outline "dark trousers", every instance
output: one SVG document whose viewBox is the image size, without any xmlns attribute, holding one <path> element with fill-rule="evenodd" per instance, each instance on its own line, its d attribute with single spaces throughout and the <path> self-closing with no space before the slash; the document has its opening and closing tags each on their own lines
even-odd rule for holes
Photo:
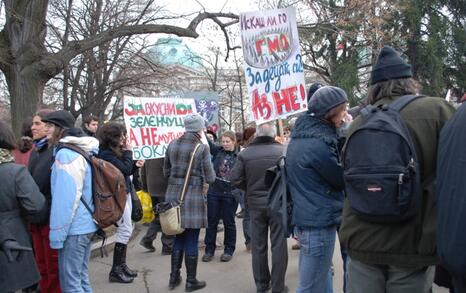
<svg viewBox="0 0 466 293">
<path fill-rule="evenodd" d="M 235 215 L 238 204 L 236 200 L 233 196 L 219 196 L 207 195 L 208 226 L 206 230 L 205 241 L 206 246 L 205 253 L 213 255 L 215 251 L 216 245 L 217 228 L 220 218 L 223 220 L 224 230 L 224 253 L 226 254 L 233 255 L 236 243 L 236 232 Z"/>
<path fill-rule="evenodd" d="M 162 232 L 160 221 L 158 216 L 156 216 L 152 222 L 151 222 L 147 231 L 143 239 L 144 242 L 151 243 L 156 239 L 157 235 L 158 232 L 162 233 L 161 240 L 163 246 L 163 250 L 169 251 L 171 250 L 173 246 L 174 236 L 168 235 Z M 152 197 L 153 206 L 155 207 L 158 203 L 165 201 L 164 197 Z"/>
<path fill-rule="evenodd" d="M 285 284 L 285 276 L 288 262 L 287 245 L 286 239 L 284 236 L 284 228 L 282 224 L 281 217 L 278 213 L 274 213 L 269 209 L 250 209 L 251 223 L 252 264 L 255 283 L 258 291 L 265 291 L 271 282 L 272 292 L 283 292 Z M 268 236 L 270 228 L 270 236 L 272 259 L 272 269 L 270 273 L 268 263 Z"/>
<path fill-rule="evenodd" d="M 190 256 L 197 256 L 198 254 L 198 244 L 200 229 L 186 229 L 183 233 L 176 235 L 174 241 L 173 250 L 176 251 L 180 250 L 185 252 L 185 255 Z"/>
</svg>

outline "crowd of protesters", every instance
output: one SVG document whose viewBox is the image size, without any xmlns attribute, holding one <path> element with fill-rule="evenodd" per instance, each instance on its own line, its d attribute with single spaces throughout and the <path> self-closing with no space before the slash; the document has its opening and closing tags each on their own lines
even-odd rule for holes
<svg viewBox="0 0 466 293">
<path fill-rule="evenodd" d="M 215 256 L 219 223 L 223 222 L 224 244 L 220 260 L 226 263 L 233 259 L 237 242 L 235 216 L 241 216 L 246 248 L 251 254 L 253 278 L 258 293 L 267 292 L 280 293 L 289 291 L 285 277 L 288 264 L 287 241 L 282 212 L 272 209 L 269 203 L 270 190 L 264 175 L 284 157 L 288 191 L 293 203 L 292 216 L 294 249 L 299 249 L 299 280 L 296 293 L 333 293 L 332 262 L 336 238 L 340 240 L 344 275 L 344 292 L 402 292 L 432 292 L 433 280 L 455 292 L 466 292 L 466 238 L 462 232 L 466 219 L 465 182 L 461 177 L 466 167 L 464 152 L 457 151 L 466 147 L 465 123 L 465 103 L 457 110 L 444 99 L 425 96 L 419 97 L 399 111 L 412 139 L 420 172 L 420 204 L 413 216 L 402 221 L 370 221 L 360 216 L 347 196 L 347 186 L 342 155 L 363 159 L 366 154 L 355 154 L 354 148 L 347 148 L 348 140 L 362 125 L 366 116 L 348 110 L 348 97 L 344 90 L 335 86 L 314 83 L 309 89 L 307 111 L 288 121 L 286 142 L 278 140 L 274 122 L 246 127 L 243 133 L 223 132 L 218 143 L 216 133 L 206 130 L 203 118 L 195 113 L 184 118 L 185 133 L 170 143 L 164 159 L 134 161 L 124 125 L 116 122 L 109 122 L 99 126 L 97 117 L 86 117 L 81 128 L 75 126 L 76 120 L 69 111 L 40 110 L 24 125 L 21 140 L 16 140 L 9 126 L 0 120 L 0 173 L 3 183 L 0 187 L 0 263 L 3 270 L 0 276 L 0 292 L 13 292 L 20 289 L 41 292 L 93 292 L 88 272 L 92 238 L 98 228 L 91 214 L 94 208 L 91 165 L 82 155 L 66 145 L 72 145 L 115 166 L 125 177 L 127 198 L 122 217 L 117 223 L 113 260 L 109 276 L 109 282 L 131 283 L 139 274 L 127 266 L 127 246 L 133 231 L 131 193 L 140 188 L 149 193 L 154 204 L 178 201 L 186 176 L 188 184 L 181 209 L 181 234 L 170 236 L 163 233 L 158 216 L 152 221 L 140 244 L 151 252 L 156 251 L 153 242 L 161 232 L 162 254 L 171 255 L 171 269 L 167 284 L 171 291 L 181 284 L 183 259 L 186 270 L 185 291 L 190 292 L 207 287 L 206 282 L 197 279 L 200 229 L 205 228 L 203 262 L 210 262 Z M 411 67 L 392 47 L 383 47 L 371 73 L 368 95 L 364 105 L 387 109 L 388 105 L 406 95 L 419 95 L 420 87 L 413 77 Z M 140 170 L 141 184 L 133 184 Z M 269 245 L 271 249 L 271 270 L 268 261 Z"/>
</svg>

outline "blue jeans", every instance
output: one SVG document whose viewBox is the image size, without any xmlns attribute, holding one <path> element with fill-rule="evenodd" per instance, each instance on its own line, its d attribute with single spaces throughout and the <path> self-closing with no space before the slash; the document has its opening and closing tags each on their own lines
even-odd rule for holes
<svg viewBox="0 0 466 293">
<path fill-rule="evenodd" d="M 330 269 L 332 261 L 336 237 L 336 226 L 330 226 L 332 227 L 318 228 L 308 228 L 304 229 L 299 227 L 295 227 L 295 234 L 298 238 L 300 243 L 299 270 L 299 284 L 296 293 L 306 293 L 310 292 L 315 293 L 326 293 L 333 292 L 333 284 Z"/>
<path fill-rule="evenodd" d="M 236 243 L 236 232 L 235 215 L 238 203 L 233 196 L 218 196 L 209 194 L 207 198 L 208 226 L 206 230 L 205 241 L 206 246 L 205 251 L 206 254 L 213 255 L 215 251 L 216 245 L 217 228 L 220 218 L 222 218 L 224 227 L 224 253 L 226 254 L 233 255 Z"/>
<path fill-rule="evenodd" d="M 200 229 L 184 229 L 186 230 L 182 233 L 175 236 L 175 238 L 173 248 L 174 251 L 180 250 L 185 252 L 185 255 L 190 256 L 197 256 L 198 254 L 198 244 Z"/>
<path fill-rule="evenodd" d="M 71 293 L 92 292 L 92 290 L 88 274 L 88 265 L 90 257 L 91 240 L 93 233 L 78 235 L 71 235 L 66 238 L 63 248 L 58 251 L 59 275 L 60 285 L 63 293 Z"/>
</svg>

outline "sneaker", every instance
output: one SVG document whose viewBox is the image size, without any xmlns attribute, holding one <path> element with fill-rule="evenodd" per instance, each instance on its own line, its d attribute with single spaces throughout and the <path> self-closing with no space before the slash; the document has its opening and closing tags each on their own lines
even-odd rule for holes
<svg viewBox="0 0 466 293">
<path fill-rule="evenodd" d="M 228 262 L 232 259 L 232 255 L 231 254 L 223 253 L 220 258 L 221 262 Z"/>
<path fill-rule="evenodd" d="M 153 243 L 151 242 L 144 241 L 144 239 L 140 239 L 142 240 L 138 243 L 142 246 L 148 250 L 150 251 L 148 252 L 155 252 L 156 250 L 156 249 L 153 245 Z"/>
<path fill-rule="evenodd" d="M 203 255 L 202 260 L 204 262 L 209 262 L 213 259 L 214 255 L 212 254 L 207 254 L 207 253 Z"/>
</svg>

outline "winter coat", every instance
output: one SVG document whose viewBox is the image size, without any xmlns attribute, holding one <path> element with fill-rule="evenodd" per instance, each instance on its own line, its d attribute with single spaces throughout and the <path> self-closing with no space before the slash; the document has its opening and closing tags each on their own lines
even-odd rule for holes
<svg viewBox="0 0 466 293">
<path fill-rule="evenodd" d="M 344 203 L 342 224 L 339 233 L 341 243 L 347 248 L 350 257 L 362 262 L 372 264 L 385 264 L 401 266 L 425 266 L 432 265 L 438 262 L 436 254 L 436 211 L 434 207 L 434 184 L 433 179 L 436 169 L 436 162 L 438 139 L 440 131 L 446 122 L 454 114 L 454 108 L 443 99 L 431 97 L 424 97 L 416 100 L 407 105 L 400 113 L 411 134 L 416 150 L 421 172 L 421 181 L 423 185 L 422 203 L 417 215 L 410 219 L 401 223 L 384 224 L 367 222 L 357 217 L 353 212 L 346 198 Z M 359 127 L 362 117 L 358 116 L 353 122 L 349 130 L 349 136 Z M 383 98 L 374 105 L 387 104 L 394 100 L 390 98 Z"/>
<path fill-rule="evenodd" d="M 253 210 L 258 209 L 266 209 L 268 206 L 268 186 L 267 188 L 264 181 L 266 170 L 274 166 L 283 153 L 283 145 L 277 142 L 274 138 L 266 136 L 261 136 L 255 138 L 245 149 L 238 154 L 237 161 L 231 173 L 230 181 L 236 186 L 246 191 L 247 204 L 249 208 Z"/>
<path fill-rule="evenodd" d="M 292 197 L 294 206 L 293 213 L 293 224 L 302 228 L 319 227 L 326 227 L 340 224 L 343 202 L 343 193 L 344 185 L 342 168 L 340 164 L 337 146 L 337 137 L 336 128 L 326 121 L 304 114 L 299 117 L 293 130 L 286 157 L 286 168 L 288 183 L 288 189 Z"/>
<path fill-rule="evenodd" d="M 99 158 L 109 162 L 122 172 L 125 178 L 126 186 L 127 193 L 130 193 L 133 187 L 132 186 L 131 177 L 130 177 L 133 173 L 137 171 L 137 168 L 132 158 L 132 151 L 128 150 L 124 151 L 121 157 L 118 157 L 112 150 L 108 149 L 104 149 L 100 148 L 98 155 Z"/>
<path fill-rule="evenodd" d="M 39 190 L 33 179 L 25 167 L 14 163 L 0 163 L 0 178 L 2 178 L 2 184 L 0 184 L 0 228 L 7 239 L 15 239 L 21 246 L 32 247 L 31 241 L 26 222 L 37 223 L 43 222 L 47 216 L 46 209 L 46 200 Z M 34 258 L 33 252 L 23 252 L 22 258 L 9 263 L 4 253 L 0 251 L 0 267 L 2 270 L 0 274 L 0 292 L 13 292 L 19 289 L 25 288 L 39 282 L 40 276 Z M 14 258 L 17 253 L 13 253 Z"/>
<path fill-rule="evenodd" d="M 51 197 L 51 187 L 50 183 L 51 179 L 51 172 L 52 166 L 54 162 L 53 149 L 49 148 L 47 143 L 40 148 L 35 148 L 32 152 L 29 161 L 28 168 L 35 182 L 38 186 L 41 192 L 45 197 L 47 202 L 48 212 L 48 216 L 50 213 L 50 209 L 52 200 Z M 46 222 L 48 224 L 48 217 Z"/>
<path fill-rule="evenodd" d="M 465 232 L 466 216 L 466 181 L 464 177 L 466 169 L 466 154 L 464 150 L 466 147 L 466 103 L 463 103 L 450 121 L 442 129 L 439 142 L 437 164 L 436 200 L 438 220 L 437 225 L 437 234 L 438 253 L 442 262 L 447 269 L 458 276 L 466 276 L 466 236 Z"/>
<path fill-rule="evenodd" d="M 227 151 L 222 147 L 215 144 L 209 141 L 210 152 L 212 156 L 212 160 L 214 169 L 216 176 L 215 182 L 209 186 L 208 195 L 211 196 L 220 196 L 233 197 L 233 192 L 236 188 L 232 185 L 229 179 L 232 170 L 236 162 L 237 158 L 237 151 Z"/>
<path fill-rule="evenodd" d="M 80 235 L 92 233 L 96 231 L 97 227 L 93 220 L 91 212 L 94 210 L 94 206 L 92 196 L 92 182 L 91 167 L 84 157 L 71 149 L 61 148 L 55 153 L 55 161 L 52 168 L 51 181 L 52 202 L 50 216 L 50 247 L 54 249 L 62 249 L 64 242 L 69 235 Z M 66 143 L 76 145 L 88 153 L 93 154 L 97 153 L 98 147 L 98 140 L 92 137 L 78 137 L 68 136 L 61 139 L 59 143 Z M 81 196 L 91 209 L 90 213 L 81 201 Z"/>
<path fill-rule="evenodd" d="M 164 174 L 168 179 L 168 185 L 165 196 L 167 201 L 173 202 L 179 200 L 192 152 L 197 142 L 201 144 L 195 155 L 192 167 L 191 175 L 189 176 L 188 185 L 181 211 L 181 226 L 184 228 L 194 228 L 192 229 L 202 228 L 207 226 L 207 215 L 206 198 L 203 194 L 203 183 L 213 183 L 215 179 L 215 173 L 210 158 L 210 154 L 208 146 L 201 143 L 200 136 L 195 133 L 187 132 L 183 135 L 170 143 L 166 152 L 164 164 Z"/>
<path fill-rule="evenodd" d="M 164 198 L 168 183 L 168 179 L 164 175 L 163 173 L 164 159 L 152 159 L 150 160 L 146 160 L 144 165 L 141 170 L 141 178 L 143 189 L 147 191 L 152 197 L 157 197 Z"/>
</svg>

